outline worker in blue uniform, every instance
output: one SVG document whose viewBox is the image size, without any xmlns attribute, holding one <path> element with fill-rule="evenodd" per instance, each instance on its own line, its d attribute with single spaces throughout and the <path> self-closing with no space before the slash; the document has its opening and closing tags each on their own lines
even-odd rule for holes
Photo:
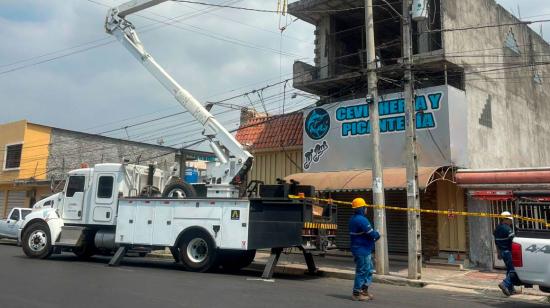
<svg viewBox="0 0 550 308">
<path fill-rule="evenodd" d="M 516 278 L 515 270 L 512 259 L 512 241 L 515 235 L 512 228 L 513 222 L 513 218 L 510 212 L 506 211 L 500 214 L 503 218 L 496 228 L 493 235 L 499 256 L 503 261 L 506 267 L 506 277 L 498 286 L 507 297 L 516 293 L 514 285 Z"/>
<path fill-rule="evenodd" d="M 380 237 L 379 233 L 375 230 L 366 216 L 367 212 L 367 204 L 363 198 L 355 198 L 352 203 L 352 207 L 355 211 L 349 223 L 349 227 L 351 243 L 351 251 L 354 257 L 354 261 L 356 265 L 356 269 L 352 299 L 355 301 L 363 301 L 372 300 L 373 296 L 369 291 L 369 287 L 372 282 L 373 270 L 372 253 L 375 247 L 375 243 Z"/>
</svg>

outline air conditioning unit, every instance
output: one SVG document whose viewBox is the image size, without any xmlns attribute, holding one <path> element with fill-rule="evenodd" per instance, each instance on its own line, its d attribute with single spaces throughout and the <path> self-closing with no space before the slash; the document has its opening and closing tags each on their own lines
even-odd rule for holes
<svg viewBox="0 0 550 308">
<path fill-rule="evenodd" d="M 418 22 L 419 21 L 423 21 L 427 19 L 429 15 L 428 6 L 428 0 L 413 0 L 411 15 L 413 20 Z"/>
</svg>

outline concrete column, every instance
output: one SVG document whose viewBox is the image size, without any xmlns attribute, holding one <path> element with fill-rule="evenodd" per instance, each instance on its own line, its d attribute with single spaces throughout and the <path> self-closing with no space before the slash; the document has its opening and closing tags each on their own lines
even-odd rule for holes
<svg viewBox="0 0 550 308">
<path fill-rule="evenodd" d="M 493 267 L 493 250 L 492 219 L 481 217 L 468 217 L 469 237 L 469 246 L 470 261 L 473 266 L 482 269 L 491 270 Z M 469 193 L 467 196 L 468 208 L 469 212 L 490 212 L 490 201 L 479 200 L 473 199 Z"/>
<path fill-rule="evenodd" d="M 319 63 L 320 70 L 319 71 L 319 79 L 328 78 L 329 74 L 329 69 L 330 41 L 331 25 L 330 20 L 330 16 L 326 15 L 322 17 L 317 27 L 318 33 Z"/>
</svg>

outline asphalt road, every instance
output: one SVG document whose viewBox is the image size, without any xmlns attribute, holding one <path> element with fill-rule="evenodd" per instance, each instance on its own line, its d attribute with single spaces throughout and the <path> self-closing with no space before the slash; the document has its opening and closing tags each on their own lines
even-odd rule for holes
<svg viewBox="0 0 550 308">
<path fill-rule="evenodd" d="M 0 308 L 65 307 L 85 308 L 122 307 L 222 307 L 226 308 L 269 307 L 313 307 L 317 308 L 330 307 L 358 307 L 366 305 L 370 307 L 469 307 L 544 307 L 538 304 L 516 301 L 499 297 L 490 298 L 467 294 L 425 289 L 384 285 L 373 285 L 372 290 L 376 297 L 374 301 L 363 303 L 350 301 L 351 281 L 334 279 L 277 275 L 274 281 L 268 282 L 259 279 L 259 273 L 251 271 L 244 271 L 238 274 L 212 273 L 192 273 L 181 270 L 168 260 L 154 260 L 138 258 L 126 258 L 121 267 L 111 268 L 107 266 L 108 258 L 98 257 L 86 262 L 79 261 L 70 254 L 55 256 L 47 260 L 35 260 L 25 257 L 20 248 L 13 245 L 0 242 Z"/>
</svg>

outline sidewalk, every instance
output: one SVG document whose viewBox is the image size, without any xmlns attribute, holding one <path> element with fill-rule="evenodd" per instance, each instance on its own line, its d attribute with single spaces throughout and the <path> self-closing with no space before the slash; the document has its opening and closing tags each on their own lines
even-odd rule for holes
<svg viewBox="0 0 550 308">
<path fill-rule="evenodd" d="M 406 278 L 408 271 L 406 261 L 390 261 L 390 275 L 375 275 L 374 282 L 398 285 L 405 285 L 417 287 L 445 287 L 453 289 L 472 290 L 480 293 L 498 296 L 503 296 L 498 286 L 504 277 L 504 272 L 500 271 L 494 272 L 483 272 L 468 269 L 464 270 L 435 268 L 427 267 L 423 268 L 422 280 L 411 280 Z M 352 280 L 354 277 L 354 265 L 352 257 L 340 256 L 314 256 L 315 262 L 318 269 L 318 275 L 325 277 L 329 277 Z M 296 274 L 303 275 L 307 268 L 303 256 L 300 254 L 290 253 L 292 254 L 282 254 L 279 260 L 275 273 Z M 532 289 L 522 288 L 522 294 L 513 297 L 524 297 L 527 299 L 539 301 L 550 301 L 548 294 L 541 292 L 536 287 Z M 269 252 L 259 251 L 253 263 L 250 267 L 256 270 L 262 270 L 269 256 Z"/>
<path fill-rule="evenodd" d="M 484 294 L 499 297 L 504 296 L 498 286 L 504 277 L 504 271 L 485 272 L 469 269 L 462 270 L 452 269 L 445 269 L 438 267 L 423 267 L 422 280 L 412 280 L 407 278 L 408 270 L 406 260 L 390 260 L 390 275 L 374 275 L 374 281 L 380 283 L 404 286 L 423 287 L 438 289 L 444 289 L 450 291 Z M 355 265 L 351 256 L 342 255 L 334 256 L 314 256 L 315 264 L 318 269 L 317 276 L 353 280 Z M 274 273 L 290 275 L 305 275 L 308 270 L 302 254 L 298 253 L 282 253 Z M 513 297 L 542 302 L 550 302 L 550 296 L 540 291 L 536 287 L 532 289 L 518 288 L 522 293 Z M 247 269 L 258 271 L 263 271 L 269 256 L 269 251 L 258 251 L 254 261 Z M 171 254 L 161 251 L 155 251 L 148 256 L 154 258 L 165 258 L 172 259 Z"/>
</svg>

